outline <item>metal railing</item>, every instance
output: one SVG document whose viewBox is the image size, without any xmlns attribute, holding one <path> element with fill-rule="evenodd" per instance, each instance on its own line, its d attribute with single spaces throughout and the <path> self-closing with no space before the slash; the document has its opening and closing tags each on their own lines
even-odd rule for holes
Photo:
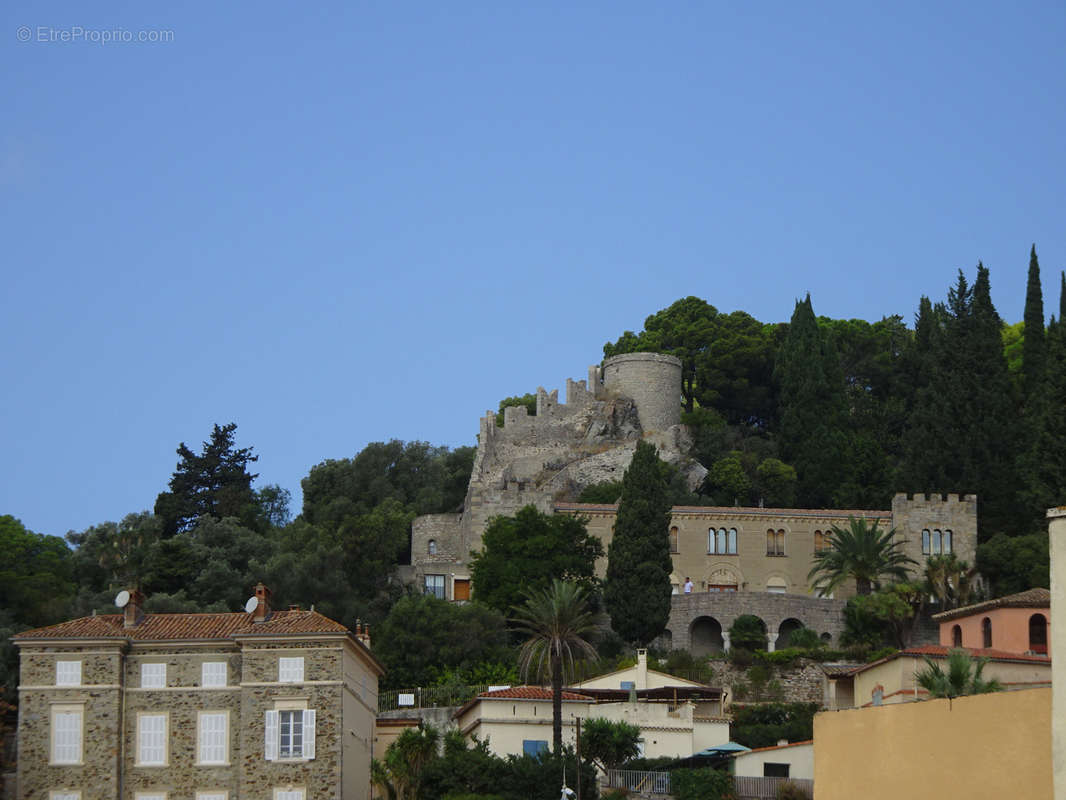
<svg viewBox="0 0 1066 800">
<path fill-rule="evenodd" d="M 734 787 L 738 800 L 775 800 L 780 785 L 791 782 L 806 793 L 808 797 L 813 797 L 813 780 L 793 778 L 769 777 L 748 777 L 734 776 Z"/>
<path fill-rule="evenodd" d="M 623 789 L 641 794 L 649 794 L 666 795 L 670 794 L 670 774 L 666 772 L 655 772 L 632 770 L 608 770 L 604 788 L 611 789 Z"/>
<path fill-rule="evenodd" d="M 378 711 L 383 712 L 406 709 L 431 708 L 462 705 L 491 687 L 487 685 L 446 685 L 434 687 L 421 687 L 380 692 L 378 700 Z"/>
</svg>

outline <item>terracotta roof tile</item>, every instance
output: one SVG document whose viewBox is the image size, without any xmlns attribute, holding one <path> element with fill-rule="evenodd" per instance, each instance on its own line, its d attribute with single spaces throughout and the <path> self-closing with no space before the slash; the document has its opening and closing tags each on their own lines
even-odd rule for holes
<svg viewBox="0 0 1066 800">
<path fill-rule="evenodd" d="M 846 509 L 806 509 L 784 508 L 732 507 L 698 506 L 675 506 L 670 510 L 675 514 L 739 514 L 768 517 L 795 516 L 817 518 L 838 518 L 845 519 L 849 517 L 891 520 L 891 511 Z M 555 504 L 555 509 L 563 511 L 585 511 L 612 512 L 617 511 L 617 504 L 589 504 L 561 502 Z"/>
<path fill-rule="evenodd" d="M 1022 592 L 943 612 L 933 615 L 932 619 L 938 621 L 947 621 L 997 608 L 1015 607 L 1030 608 L 1050 608 L 1050 590 L 1043 588 L 1033 588 Z"/>
<path fill-rule="evenodd" d="M 345 634 L 349 632 L 344 626 L 316 612 L 301 610 L 281 610 L 273 612 L 266 622 L 255 623 L 248 613 L 158 614 L 145 614 L 140 623 L 132 628 L 123 628 L 123 614 L 84 617 L 50 626 L 24 631 L 12 638 L 17 641 L 49 639 L 92 639 L 109 638 L 136 641 L 161 641 L 227 639 L 240 636 L 333 633 Z"/>
<path fill-rule="evenodd" d="M 504 689 L 483 692 L 477 696 L 480 698 L 499 699 L 551 700 L 553 696 L 551 689 L 534 686 L 518 686 Z M 593 701 L 591 696 L 563 690 L 562 695 L 563 700 L 582 701 Z"/>
</svg>

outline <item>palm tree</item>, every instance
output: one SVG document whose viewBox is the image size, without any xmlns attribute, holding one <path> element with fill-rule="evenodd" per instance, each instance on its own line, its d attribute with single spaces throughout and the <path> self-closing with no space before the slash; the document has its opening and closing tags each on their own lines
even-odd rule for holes
<svg viewBox="0 0 1066 800">
<path fill-rule="evenodd" d="M 383 762 L 373 758 L 371 765 L 371 781 L 388 800 L 413 800 L 418 796 L 424 768 L 438 753 L 440 734 L 432 725 L 422 723 L 417 729 L 411 728 L 405 730 L 388 746 Z"/>
<path fill-rule="evenodd" d="M 927 666 L 915 676 L 917 684 L 928 691 L 932 698 L 952 698 L 961 696 L 1002 691 L 1003 687 L 997 679 L 984 680 L 982 676 L 984 667 L 987 662 L 986 658 L 973 659 L 965 649 L 951 649 L 948 654 L 946 673 L 938 662 L 928 657 L 924 657 Z"/>
<path fill-rule="evenodd" d="M 895 529 L 880 533 L 876 519 L 871 525 L 867 520 L 850 517 L 847 529 L 834 525 L 828 537 L 828 547 L 815 553 L 808 579 L 821 596 L 829 594 L 848 580 L 854 578 L 858 595 L 869 595 L 874 588 L 880 588 L 881 578 L 894 578 L 901 581 L 909 579 L 908 566 L 918 563 L 901 552 L 903 542 L 895 539 Z"/>
<path fill-rule="evenodd" d="M 976 567 L 970 567 L 967 562 L 960 560 L 955 553 L 946 555 L 932 556 L 927 561 L 925 575 L 931 594 L 936 597 L 941 611 L 968 605 L 975 600 L 979 589 L 978 582 L 978 572 Z"/>
<path fill-rule="evenodd" d="M 562 750 L 562 692 L 564 676 L 572 676 L 575 659 L 582 657 L 595 657 L 595 650 L 586 637 L 595 630 L 595 615 L 590 611 L 585 590 L 577 584 L 554 580 L 549 588 L 529 594 L 524 604 L 515 609 L 515 616 L 511 621 L 517 629 L 529 637 L 521 646 L 519 666 L 525 681 L 531 672 L 539 678 L 548 675 L 551 683 L 553 706 L 553 752 L 559 754 Z"/>
</svg>

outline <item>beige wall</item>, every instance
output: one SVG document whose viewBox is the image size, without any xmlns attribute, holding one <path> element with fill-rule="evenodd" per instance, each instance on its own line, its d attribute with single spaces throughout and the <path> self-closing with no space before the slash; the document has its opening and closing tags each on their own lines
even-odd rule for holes
<svg viewBox="0 0 1066 800">
<path fill-rule="evenodd" d="M 620 689 L 622 682 L 634 682 L 634 688 L 639 690 L 670 687 L 689 687 L 700 688 L 702 684 L 653 670 L 647 668 L 647 650 L 637 650 L 638 662 L 633 666 L 595 677 L 572 685 L 575 688 Z"/>
<path fill-rule="evenodd" d="M 667 703 L 590 703 L 574 701 L 563 701 L 563 743 L 573 747 L 575 740 L 575 718 L 603 718 L 613 721 L 623 721 L 641 728 L 646 757 L 673 756 L 687 756 L 711 746 L 729 741 L 729 725 L 727 719 L 695 717 L 693 704 L 685 703 L 672 712 Z M 500 698 L 495 700 L 481 700 L 466 711 L 458 720 L 460 730 L 465 735 L 489 740 L 489 749 L 498 755 L 522 754 L 524 740 L 539 740 L 548 742 L 550 748 L 552 737 L 552 712 L 550 700 L 535 701 Z"/>
<path fill-rule="evenodd" d="M 807 779 L 811 781 L 814 777 L 814 747 L 812 743 L 768 749 L 762 749 L 738 755 L 734 760 L 734 774 L 743 777 L 763 777 L 764 763 L 786 763 L 790 765 L 789 778 Z"/>
<path fill-rule="evenodd" d="M 1053 706 L 1054 710 L 1053 753 L 1055 800 L 1066 800 L 1066 656 L 1066 626 L 1060 625 L 1051 629 L 1050 648 L 1055 672 Z M 1066 505 L 1048 511 L 1050 544 L 1051 614 L 1066 614 Z"/>
<path fill-rule="evenodd" d="M 982 623 L 985 618 L 990 619 L 992 635 L 992 648 L 1009 652 L 1024 653 L 1030 650 L 1029 633 L 1029 625 L 1030 617 L 1035 614 L 1041 614 L 1048 626 L 1050 637 L 1050 611 L 1046 608 L 1008 608 L 993 608 L 985 612 L 940 623 L 940 644 L 948 647 L 953 646 L 952 632 L 956 625 L 960 626 L 962 637 L 962 646 L 972 648 L 984 647 Z"/>
<path fill-rule="evenodd" d="M 926 694 L 924 690 L 919 689 L 916 695 L 914 690 L 916 686 L 915 675 L 926 667 L 924 658 L 904 655 L 889 660 L 854 675 L 854 704 L 860 707 L 871 703 L 874 688 L 879 685 L 883 688 L 884 704 L 902 703 L 924 698 Z M 984 667 L 983 675 L 985 679 L 997 678 L 1007 689 L 1030 688 L 1049 685 L 1051 681 L 1051 666 L 1048 662 L 1036 664 L 990 661 Z M 943 664 L 947 660 L 937 659 Z"/>
<path fill-rule="evenodd" d="M 1051 726 L 1051 689 L 1036 689 L 890 706 L 819 713 L 814 720 L 814 776 L 818 800 L 897 800 L 901 798 L 1023 798 L 1027 800 L 1045 800 L 1052 797 L 1052 768 L 1048 742 Z"/>
</svg>

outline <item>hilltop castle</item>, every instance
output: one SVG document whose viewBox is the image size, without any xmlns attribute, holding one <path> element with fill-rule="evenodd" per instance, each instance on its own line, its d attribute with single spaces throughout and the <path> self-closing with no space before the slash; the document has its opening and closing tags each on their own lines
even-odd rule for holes
<svg viewBox="0 0 1066 800">
<path fill-rule="evenodd" d="M 537 390 L 536 415 L 530 416 L 525 407 L 506 407 L 502 429 L 491 410 L 481 419 L 478 449 L 462 512 L 419 516 L 412 525 L 412 567 L 408 577 L 430 593 L 449 600 L 470 599 L 470 553 L 480 549 L 482 532 L 491 516 L 512 514 L 527 504 L 544 512 L 580 514 L 589 518 L 589 531 L 609 544 L 617 506 L 572 503 L 584 487 L 603 481 L 620 480 L 641 438 L 656 444 L 661 458 L 678 466 L 693 488 L 701 482 L 707 471 L 687 455 L 693 443 L 688 429 L 680 423 L 681 362 L 672 356 L 650 353 L 618 355 L 589 368 L 587 381 L 566 380 L 566 403 L 559 403 L 558 391 Z M 896 495 L 889 510 L 744 508 L 738 507 L 674 507 L 670 534 L 675 592 L 679 592 L 686 577 L 692 577 L 695 593 L 747 592 L 812 596 L 806 578 L 814 553 L 825 545 L 825 536 L 834 525 L 847 525 L 849 517 L 865 518 L 897 531 L 906 554 L 920 563 L 932 555 L 954 552 L 971 564 L 975 558 L 977 520 L 976 495 Z M 597 574 L 605 574 L 605 560 L 597 565 Z M 853 588 L 838 593 L 846 598 Z"/>
</svg>

